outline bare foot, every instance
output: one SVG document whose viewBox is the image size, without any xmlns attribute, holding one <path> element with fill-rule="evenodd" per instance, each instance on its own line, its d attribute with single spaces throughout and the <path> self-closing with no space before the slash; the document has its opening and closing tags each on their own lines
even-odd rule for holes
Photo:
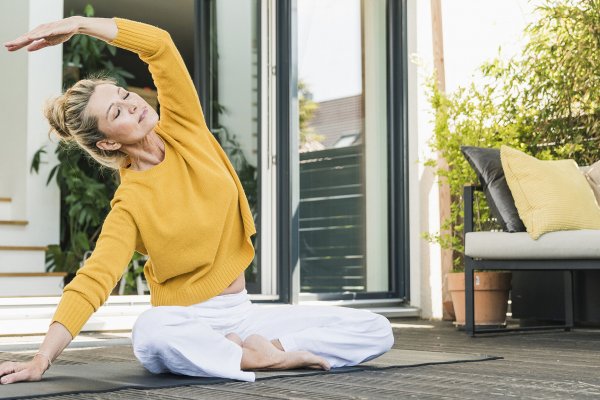
<svg viewBox="0 0 600 400">
<path fill-rule="evenodd" d="M 226 335 L 225 336 L 227 339 L 235 343 L 241 347 L 242 347 L 243 342 L 241 338 L 237 334 L 233 332 Z"/>
<path fill-rule="evenodd" d="M 265 338 L 259 335 L 251 335 L 246 338 L 242 345 L 243 352 L 241 364 L 241 369 L 246 370 L 266 369 L 275 370 L 283 370 L 301 368 L 308 368 L 330 370 L 330 365 L 325 359 L 307 351 L 299 351 L 287 352 L 280 350 L 271 342 Z"/>
<path fill-rule="evenodd" d="M 285 351 L 282 346 L 280 341 L 278 340 L 280 339 L 275 339 L 271 340 L 271 342 L 276 348 L 282 351 Z"/>
</svg>

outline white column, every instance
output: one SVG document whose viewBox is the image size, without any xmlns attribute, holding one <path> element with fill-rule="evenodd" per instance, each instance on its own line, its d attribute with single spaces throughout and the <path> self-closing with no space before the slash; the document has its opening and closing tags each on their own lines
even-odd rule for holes
<svg viewBox="0 0 600 400">
<path fill-rule="evenodd" d="M 43 105 L 48 98 L 60 94 L 62 82 L 62 46 L 57 46 L 30 53 L 22 50 L 12 54 L 0 48 L 0 85 L 3 89 L 0 93 L 0 110 L 3 127 L 0 132 L 0 196 L 12 197 L 12 219 L 26 220 L 30 223 L 23 229 L 0 230 L 0 244 L 21 245 L 45 245 L 58 242 L 59 226 L 59 192 L 55 183 L 45 186 L 50 168 L 56 164 L 54 153 L 55 146 L 48 141 L 48 125 L 43 116 Z M 0 27 L 0 41 L 5 42 L 13 39 L 42 23 L 62 18 L 63 14 L 63 0 L 2 0 L 0 4 L 0 13 L 2 20 Z M 46 154 L 38 176 L 29 172 L 33 155 L 42 145 L 46 145 Z"/>
<path fill-rule="evenodd" d="M 367 292 L 387 291 L 389 286 L 388 233 L 388 222 L 387 159 L 387 102 L 386 91 L 387 87 L 386 70 L 386 2 L 382 0 L 370 0 L 362 2 L 363 8 L 364 89 L 364 142 L 365 154 L 366 240 Z"/>
</svg>

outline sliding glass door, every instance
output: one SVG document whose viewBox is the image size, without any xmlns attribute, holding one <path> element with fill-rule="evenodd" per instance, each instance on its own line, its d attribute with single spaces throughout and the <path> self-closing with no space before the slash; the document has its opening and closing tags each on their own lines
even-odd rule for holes
<svg viewBox="0 0 600 400">
<path fill-rule="evenodd" d="M 405 59 L 399 46 L 402 40 L 403 24 L 399 18 L 406 3 L 398 0 L 197 0 L 199 26 L 196 79 L 208 122 L 237 170 L 253 210 L 258 232 L 255 238 L 256 258 L 246 274 L 251 293 L 260 294 L 267 300 L 294 302 L 305 299 L 384 298 L 405 297 L 408 265 L 406 152 L 405 93 Z"/>
<path fill-rule="evenodd" d="M 390 263 L 388 258 L 387 147 L 386 0 L 297 0 L 298 35 L 299 163 L 300 187 L 299 226 L 300 288 L 304 298 L 327 298 L 323 294 L 386 292 L 390 290 Z"/>
</svg>

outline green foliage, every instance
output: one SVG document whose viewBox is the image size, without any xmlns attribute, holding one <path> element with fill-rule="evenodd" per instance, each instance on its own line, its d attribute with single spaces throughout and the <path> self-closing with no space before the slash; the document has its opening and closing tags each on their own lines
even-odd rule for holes
<svg viewBox="0 0 600 400">
<path fill-rule="evenodd" d="M 138 253 L 134 253 L 130 266 L 125 276 L 125 282 L 124 295 L 137 295 L 137 279 L 140 275 L 143 279 L 144 262 L 134 263 L 134 261 L 140 260 L 144 258 L 144 256 Z"/>
<path fill-rule="evenodd" d="M 308 142 L 322 142 L 325 138 L 325 136 L 317 134 L 309 125 L 318 107 L 318 104 L 312 100 L 312 94 L 308 86 L 304 81 L 300 80 L 298 84 L 299 112 L 299 127 L 300 131 L 299 138 L 299 147 L 301 147 Z"/>
<path fill-rule="evenodd" d="M 115 66 L 109 58 L 109 53 L 112 57 L 116 55 L 116 48 L 99 39 L 85 35 L 76 35 L 64 44 L 63 63 L 64 72 L 63 87 L 70 87 L 78 80 L 92 73 L 101 72 L 116 79 L 119 86 L 127 87 L 126 79 L 135 78 L 132 74 L 119 67 Z M 94 17 L 94 10 L 92 4 L 87 4 L 84 9 L 83 15 L 87 17 Z"/>
<path fill-rule="evenodd" d="M 213 128 L 212 132 L 216 134 L 223 149 L 237 173 L 247 198 L 255 222 L 258 218 L 258 173 L 257 168 L 248 162 L 243 152 L 242 148 L 235 135 L 230 134 L 228 130 L 220 124 L 218 128 Z M 246 279 L 250 282 L 254 280 L 253 276 L 257 276 L 258 272 L 258 259 L 256 256 L 250 265 L 245 271 Z M 252 239 L 254 247 L 256 248 L 258 235 L 255 235 Z"/>
<path fill-rule="evenodd" d="M 55 151 L 59 163 L 51 169 L 47 182 L 49 185 L 55 177 L 61 193 L 60 238 L 60 245 L 50 245 L 46 254 L 46 271 L 74 273 L 78 270 L 86 252 L 92 249 L 99 234 L 103 221 L 110 209 L 110 201 L 119 183 L 117 174 L 102 168 L 77 146 L 59 142 Z M 100 40 L 83 35 L 77 35 L 64 45 L 63 62 L 64 75 L 63 85 L 70 86 L 80 77 L 101 73 L 115 77 L 121 84 L 125 84 L 124 78 L 130 78 L 134 76 L 119 68 L 114 66 L 108 57 L 115 54 L 115 48 Z M 34 154 L 30 171 L 38 173 L 42 157 L 47 152 L 43 146 Z M 84 15 L 91 18 L 94 14 L 93 7 L 88 4 L 84 10 Z"/>
<path fill-rule="evenodd" d="M 423 237 L 454 251 L 454 268 L 460 270 L 463 266 L 463 224 L 462 193 L 464 185 L 476 182 L 476 176 L 460 152 L 460 146 L 498 147 L 503 144 L 519 149 L 542 159 L 572 158 L 581 165 L 588 165 L 600 159 L 600 108 L 600 2 L 596 0 L 569 0 L 555 1 L 547 0 L 536 9 L 539 18 L 525 29 L 527 43 L 520 54 L 505 62 L 496 59 L 481 66 L 480 72 L 483 83 L 462 88 L 445 96 L 436 90 L 433 78 L 428 83 L 429 98 L 435 113 L 435 130 L 430 145 L 449 163 L 449 171 L 438 168 L 436 160 L 427 160 L 426 165 L 434 167 L 441 183 L 448 182 L 452 201 L 450 218 L 442 224 L 442 232 L 447 229 L 450 234 L 426 233 Z M 476 206 L 476 227 L 485 230 L 495 227 L 484 198 L 478 198 Z"/>
<path fill-rule="evenodd" d="M 109 203 L 118 185 L 118 177 L 111 173 L 106 177 L 98 166 L 90 163 L 87 156 L 76 147 L 59 142 L 56 152 L 59 163 L 53 167 L 49 174 L 47 185 L 55 178 L 61 192 L 61 209 L 60 246 L 49 246 L 46 258 L 46 271 L 76 273 L 86 251 L 92 249 L 101 227 L 102 223 L 110 208 Z M 33 171 L 38 172 L 39 164 L 39 154 L 35 154 L 31 167 Z M 45 153 L 45 149 L 41 148 L 37 153 Z"/>
</svg>

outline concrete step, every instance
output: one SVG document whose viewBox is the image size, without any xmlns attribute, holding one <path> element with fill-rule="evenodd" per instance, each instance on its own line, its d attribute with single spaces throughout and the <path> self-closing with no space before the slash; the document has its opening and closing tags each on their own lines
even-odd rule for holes
<svg viewBox="0 0 600 400">
<path fill-rule="evenodd" d="M 40 232 L 38 231 L 39 227 L 30 225 L 29 221 L 10 219 L 0 219 L 0 244 L 7 244 L 24 246 L 33 243 L 41 243 L 36 237 Z"/>
<path fill-rule="evenodd" d="M 0 335 L 21 335 L 42 334 L 46 333 L 52 317 L 60 300 L 60 296 L 52 297 L 14 297 L 0 298 L 0 324 L 1 330 Z M 94 331 L 131 330 L 135 321 L 140 314 L 151 307 L 149 294 L 144 296 L 110 296 L 106 303 L 93 315 L 83 328 L 83 332 Z"/>
<path fill-rule="evenodd" d="M 45 245 L 51 243 L 57 243 L 58 239 L 58 231 L 59 221 L 58 219 L 50 224 L 46 221 L 35 220 L 27 219 L 29 220 L 13 218 L 8 220 L 0 219 L 0 245 L 24 246 L 37 245 Z"/>
<path fill-rule="evenodd" d="M 12 210 L 11 205 L 12 199 L 7 197 L 0 197 L 0 220 L 10 220 L 12 216 Z"/>
<path fill-rule="evenodd" d="M 44 246 L 0 246 L 0 273 L 19 272 L 45 272 L 45 252 L 47 248 Z"/>
<path fill-rule="evenodd" d="M 62 272 L 54 273 L 12 273 L 0 273 L 0 297 L 38 296 L 56 296 L 62 294 L 63 284 L 63 277 L 67 274 Z"/>
</svg>

